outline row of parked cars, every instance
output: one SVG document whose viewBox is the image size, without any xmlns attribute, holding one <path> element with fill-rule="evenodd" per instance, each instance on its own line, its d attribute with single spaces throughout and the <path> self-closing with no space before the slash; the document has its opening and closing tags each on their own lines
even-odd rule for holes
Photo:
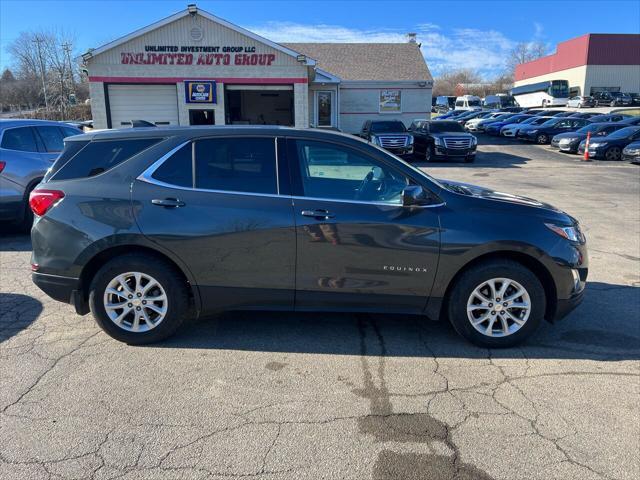
<svg viewBox="0 0 640 480">
<path fill-rule="evenodd" d="M 575 96 L 568 99 L 567 106 L 570 107 L 581 108 L 603 106 L 617 107 L 622 106 L 640 105 L 640 94 L 636 93 L 612 92 L 604 91 L 602 92 L 598 92 L 591 96 Z"/>
<path fill-rule="evenodd" d="M 467 163 L 474 162 L 477 145 L 477 138 L 464 130 L 458 122 L 443 120 L 420 120 L 414 120 L 408 129 L 400 120 L 366 120 L 358 136 L 393 153 L 404 157 L 408 160 L 415 159 L 427 162 L 449 158 L 460 159 Z"/>
<path fill-rule="evenodd" d="M 598 159 L 638 161 L 637 150 L 640 139 L 640 116 L 631 116 L 620 113 L 602 114 L 590 112 L 573 112 L 557 110 L 531 109 L 518 112 L 490 111 L 460 112 L 453 111 L 437 118 L 453 120 L 469 132 L 480 132 L 492 135 L 515 138 L 519 140 L 534 142 L 540 144 L 549 144 L 563 152 L 583 154 L 585 149 L 587 134 L 591 136 L 589 147 L 589 157 Z"/>
</svg>

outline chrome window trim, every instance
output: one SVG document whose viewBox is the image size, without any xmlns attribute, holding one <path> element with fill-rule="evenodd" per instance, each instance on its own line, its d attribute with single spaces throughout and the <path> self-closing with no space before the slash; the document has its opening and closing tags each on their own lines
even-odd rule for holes
<svg viewBox="0 0 640 480">
<path fill-rule="evenodd" d="M 251 192 L 195 188 L 195 183 L 190 187 L 186 187 L 168 183 L 158 180 L 152 177 L 153 173 L 168 159 L 187 144 L 192 143 L 192 167 L 195 160 L 195 141 L 189 140 L 178 145 L 162 156 L 143 171 L 136 179 L 151 184 L 163 187 L 186 191 L 221 194 L 264 197 L 271 198 L 280 198 L 296 200 L 305 200 L 368 205 L 386 206 L 408 208 L 434 208 L 446 205 L 446 202 L 430 205 L 419 205 L 405 206 L 401 204 L 389 202 L 361 201 L 357 200 L 335 199 L 328 198 L 285 195 L 280 194 L 278 189 L 278 193 L 274 194 Z M 276 167 L 278 167 L 277 160 L 277 136 L 276 138 Z M 279 171 L 276 169 L 276 178 L 279 178 Z"/>
</svg>

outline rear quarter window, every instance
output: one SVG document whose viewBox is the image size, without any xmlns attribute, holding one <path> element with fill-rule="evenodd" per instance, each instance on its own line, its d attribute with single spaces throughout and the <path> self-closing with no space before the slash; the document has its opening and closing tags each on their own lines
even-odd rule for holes
<svg viewBox="0 0 640 480">
<path fill-rule="evenodd" d="M 162 140 L 158 138 L 153 139 L 109 140 L 100 140 L 89 142 L 69 142 L 68 149 L 77 148 L 74 144 L 85 143 L 84 147 L 79 149 L 72 155 L 67 155 L 67 148 L 58 159 L 52 170 L 57 170 L 48 177 L 54 180 L 65 180 L 90 177 L 103 173 L 111 169 L 147 149 Z M 66 161 L 62 162 L 66 156 Z"/>
<path fill-rule="evenodd" d="M 38 152 L 38 150 L 32 127 L 28 127 L 10 128 L 5 130 L 2 139 L 0 146 L 1 148 L 20 151 L 34 152 Z"/>
</svg>

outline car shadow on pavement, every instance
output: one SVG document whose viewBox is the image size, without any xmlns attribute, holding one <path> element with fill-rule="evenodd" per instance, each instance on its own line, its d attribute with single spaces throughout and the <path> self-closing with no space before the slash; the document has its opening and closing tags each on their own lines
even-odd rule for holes
<svg viewBox="0 0 640 480">
<path fill-rule="evenodd" d="M 32 251 L 30 235 L 10 224 L 0 223 L 0 252 L 9 251 Z"/>
<path fill-rule="evenodd" d="M 466 163 L 462 160 L 458 160 L 450 159 L 446 161 L 438 162 L 411 161 L 412 165 L 419 168 L 424 168 L 431 173 L 432 169 L 440 168 L 461 167 L 474 169 L 475 168 L 520 168 L 532 159 L 526 157 L 499 152 L 477 152 L 474 163 Z M 489 172 L 484 176 L 490 176 Z"/>
<path fill-rule="evenodd" d="M 532 338 L 520 347 L 491 351 L 473 346 L 457 335 L 448 322 L 433 322 L 418 316 L 375 314 L 302 313 L 298 312 L 231 312 L 190 322 L 171 339 L 149 347 L 208 349 L 343 355 L 360 355 L 362 330 L 358 327 L 363 320 L 374 325 L 384 339 L 386 356 L 403 357 L 420 357 L 425 356 L 479 358 L 525 358 L 612 360 L 640 359 L 640 330 L 637 313 L 640 309 L 640 288 L 594 282 L 588 284 L 584 303 L 566 318 L 554 324 L 544 323 Z"/>
<path fill-rule="evenodd" d="M 28 295 L 9 293 L 0 293 L 0 343 L 3 342 L 27 328 L 38 318 L 43 309 L 42 303 L 38 300 Z"/>
</svg>

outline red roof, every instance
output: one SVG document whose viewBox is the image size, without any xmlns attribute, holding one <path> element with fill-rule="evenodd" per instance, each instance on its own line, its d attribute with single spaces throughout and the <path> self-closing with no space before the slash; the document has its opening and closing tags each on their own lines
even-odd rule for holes
<svg viewBox="0 0 640 480">
<path fill-rule="evenodd" d="M 557 47 L 556 53 L 516 66 L 515 75 L 515 80 L 518 81 L 571 68 L 587 65 L 640 65 L 640 34 L 586 34 L 585 35 L 559 43 Z"/>
</svg>

